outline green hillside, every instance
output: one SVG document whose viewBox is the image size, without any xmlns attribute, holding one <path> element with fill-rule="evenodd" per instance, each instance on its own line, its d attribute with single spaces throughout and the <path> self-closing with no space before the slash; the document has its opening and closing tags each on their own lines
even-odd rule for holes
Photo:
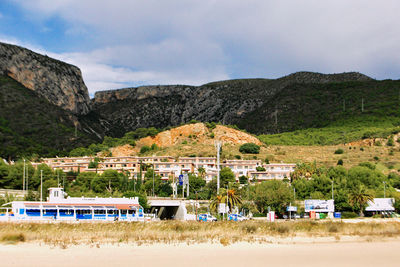
<svg viewBox="0 0 400 267">
<path fill-rule="evenodd" d="M 99 140 L 94 137 L 89 136 L 78 131 L 75 138 L 75 128 L 73 121 L 75 117 L 70 113 L 50 103 L 45 99 L 40 97 L 33 91 L 26 88 L 14 80 L 6 76 L 0 75 L 0 144 L 0 157 L 13 159 L 19 156 L 29 156 L 33 154 L 44 156 L 66 155 L 69 151 L 75 147 L 89 144 Z"/>
<path fill-rule="evenodd" d="M 400 117 L 392 116 L 388 116 L 368 115 L 366 114 L 355 117 L 340 119 L 331 123 L 330 125 L 319 128 L 311 128 L 278 134 L 264 135 L 258 136 L 260 140 L 269 145 L 333 145 L 346 143 L 367 138 L 386 138 L 391 135 L 400 132 Z"/>
<path fill-rule="evenodd" d="M 250 132 L 260 134 L 273 134 L 311 128 L 319 128 L 329 126 L 335 123 L 338 125 L 355 123 L 352 127 L 357 127 L 361 124 L 373 125 L 376 119 L 387 121 L 400 117 L 400 100 L 399 96 L 400 88 L 400 81 L 384 80 L 386 81 L 374 81 L 367 81 L 337 82 L 323 84 L 303 83 L 297 83 L 289 85 L 276 94 L 267 102 L 252 112 L 249 113 L 235 123 L 241 128 L 243 128 Z"/>
</svg>

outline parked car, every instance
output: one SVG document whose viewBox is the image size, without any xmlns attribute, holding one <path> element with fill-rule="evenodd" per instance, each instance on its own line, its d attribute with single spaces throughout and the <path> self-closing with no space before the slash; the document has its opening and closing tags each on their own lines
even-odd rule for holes
<svg viewBox="0 0 400 267">
<path fill-rule="evenodd" d="M 217 221 L 217 219 L 213 216 L 210 214 L 199 214 L 197 219 L 199 220 L 197 221 L 210 222 Z"/>
<path fill-rule="evenodd" d="M 249 218 L 244 216 L 240 214 L 229 214 L 228 219 L 228 220 L 233 221 L 242 221 L 249 220 Z"/>
</svg>

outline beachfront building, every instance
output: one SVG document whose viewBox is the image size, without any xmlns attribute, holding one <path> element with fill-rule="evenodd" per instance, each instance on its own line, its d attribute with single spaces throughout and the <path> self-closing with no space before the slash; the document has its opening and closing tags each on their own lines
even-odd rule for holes
<svg viewBox="0 0 400 267">
<path fill-rule="evenodd" d="M 43 202 L 38 201 L 34 202 L 30 201 L 16 201 L 12 202 L 12 211 L 6 214 L 7 217 L 12 217 L 19 220 L 47 220 L 45 219 L 68 221 L 82 220 L 111 221 L 121 220 L 122 221 L 138 221 L 143 219 L 143 209 L 139 204 L 138 197 L 130 198 L 104 198 L 66 197 L 63 188 L 49 188 L 49 196 L 47 201 Z"/>
<path fill-rule="evenodd" d="M 145 173 L 143 169 L 154 168 L 156 174 L 160 175 L 163 180 L 174 180 L 180 175 L 186 173 L 194 173 L 203 177 L 208 182 L 217 176 L 218 171 L 217 166 L 217 161 L 215 157 L 180 157 L 176 159 L 169 156 L 151 156 L 147 157 L 129 156 L 124 157 L 106 157 L 99 159 L 96 168 L 90 165 L 95 161 L 95 157 L 47 158 L 43 159 L 43 163 L 45 163 L 53 169 L 60 169 L 66 172 L 72 171 L 77 172 L 95 172 L 101 174 L 106 170 L 116 170 L 119 172 L 125 172 L 132 179 L 138 179 L 142 173 L 142 179 Z M 261 160 L 223 160 L 220 164 L 221 169 L 225 167 L 230 168 L 235 175 L 236 180 L 239 181 L 239 176 L 246 176 L 253 180 L 260 181 L 272 179 L 279 179 L 290 178 L 290 173 L 294 171 L 295 164 L 276 163 L 270 164 L 263 164 Z M 266 171 L 257 171 L 261 166 Z M 33 163 L 34 166 L 41 163 Z"/>
<path fill-rule="evenodd" d="M 249 173 L 251 172 L 255 172 L 257 167 L 261 167 L 263 165 L 262 164 L 261 160 L 224 160 L 222 164 L 221 163 L 221 168 L 226 167 L 230 168 L 235 175 L 236 180 L 239 181 L 239 177 L 242 176 L 248 176 L 249 178 Z"/>
<path fill-rule="evenodd" d="M 261 182 L 261 181 L 277 179 L 278 180 L 282 180 L 286 178 L 290 180 L 290 176 L 293 171 L 295 170 L 296 164 L 278 163 L 273 163 L 269 164 L 264 164 L 262 167 L 266 170 L 264 171 L 251 171 L 248 176 L 253 180 Z"/>
</svg>

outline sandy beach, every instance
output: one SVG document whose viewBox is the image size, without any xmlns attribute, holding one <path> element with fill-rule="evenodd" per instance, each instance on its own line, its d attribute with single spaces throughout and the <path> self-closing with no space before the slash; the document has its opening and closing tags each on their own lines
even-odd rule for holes
<svg viewBox="0 0 400 267">
<path fill-rule="evenodd" d="M 179 245 L 171 245 L 159 244 L 138 246 L 133 244 L 103 245 L 99 247 L 79 246 L 72 246 L 65 249 L 32 243 L 27 243 L 15 245 L 0 245 L 1 266 L 229 266 L 269 266 L 273 265 L 288 266 L 399 266 L 398 250 L 400 252 L 400 240 L 394 239 L 389 241 L 357 242 L 336 242 L 314 243 L 282 244 L 261 244 L 239 243 L 227 246 L 223 246 L 219 244 Z"/>
</svg>

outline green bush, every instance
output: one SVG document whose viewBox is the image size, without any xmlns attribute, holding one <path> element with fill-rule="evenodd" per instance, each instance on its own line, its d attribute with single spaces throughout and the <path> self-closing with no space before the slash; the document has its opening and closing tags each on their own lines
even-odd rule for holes
<svg viewBox="0 0 400 267">
<path fill-rule="evenodd" d="M 260 148 L 261 147 L 253 143 L 246 143 L 242 145 L 241 145 L 239 149 L 239 150 L 241 153 L 254 154 L 259 154 Z"/>
<path fill-rule="evenodd" d="M 157 144 L 153 143 L 151 146 L 151 150 L 157 150 L 158 148 Z"/>
<path fill-rule="evenodd" d="M 242 156 L 238 155 L 233 156 L 237 159 L 241 159 L 241 157 Z"/>
<path fill-rule="evenodd" d="M 344 152 L 344 150 L 340 148 L 336 150 L 335 150 L 334 154 L 343 154 Z"/>
<path fill-rule="evenodd" d="M 147 146 L 143 146 L 140 150 L 140 154 L 143 154 L 153 149 L 150 148 L 152 147 Z"/>
<path fill-rule="evenodd" d="M 266 170 L 265 168 L 261 166 L 257 166 L 256 169 L 257 172 L 267 171 Z"/>
<path fill-rule="evenodd" d="M 387 142 L 386 145 L 389 146 L 394 146 L 394 141 L 393 137 L 390 137 Z"/>
<path fill-rule="evenodd" d="M 355 218 L 359 217 L 358 214 L 357 214 L 354 212 L 345 211 L 341 213 L 342 217 L 342 218 L 346 219 L 351 218 Z"/>
<path fill-rule="evenodd" d="M 210 129 L 212 129 L 216 128 L 216 123 L 214 122 L 209 122 L 205 123 L 206 127 Z"/>
</svg>

